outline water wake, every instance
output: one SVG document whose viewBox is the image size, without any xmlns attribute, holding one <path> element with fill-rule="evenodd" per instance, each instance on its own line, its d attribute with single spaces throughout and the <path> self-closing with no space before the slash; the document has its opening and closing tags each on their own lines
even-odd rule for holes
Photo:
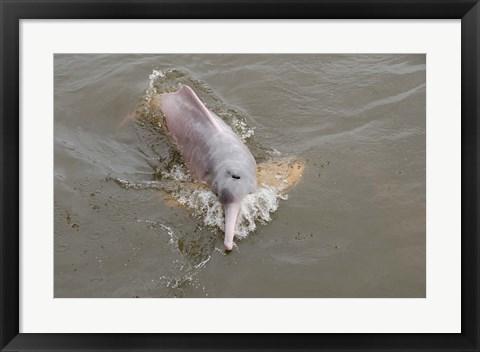
<svg viewBox="0 0 480 352">
<path fill-rule="evenodd" d="M 208 109 L 215 113 L 226 122 L 249 147 L 258 160 L 266 160 L 273 155 L 278 156 L 276 151 L 267 149 L 254 141 L 254 128 L 247 123 L 247 116 L 223 103 L 220 99 L 206 83 L 192 78 L 186 73 L 176 69 L 159 70 L 155 68 L 149 76 L 144 102 L 137 112 L 141 123 L 137 124 L 139 134 L 155 133 L 157 138 L 164 138 L 168 133 L 163 127 L 163 117 L 160 111 L 154 111 L 152 102 L 157 94 L 176 91 L 183 85 L 191 86 Z M 204 185 L 196 183 L 175 147 L 171 146 L 168 154 L 156 155 L 161 164 L 153 162 L 153 166 L 157 180 L 144 182 L 129 181 L 117 178 L 115 181 L 124 188 L 139 189 L 149 188 L 162 190 L 181 206 L 188 208 L 195 217 L 200 220 L 202 224 L 213 232 L 224 231 L 224 219 L 223 208 L 217 197 Z M 264 184 L 259 186 L 256 192 L 247 196 L 243 202 L 237 223 L 236 233 L 237 237 L 243 238 L 256 229 L 258 223 L 265 224 L 271 221 L 271 214 L 277 210 L 280 200 L 287 198 L 281 187 L 275 187 Z M 155 148 L 150 148 L 150 152 L 156 153 Z"/>
</svg>

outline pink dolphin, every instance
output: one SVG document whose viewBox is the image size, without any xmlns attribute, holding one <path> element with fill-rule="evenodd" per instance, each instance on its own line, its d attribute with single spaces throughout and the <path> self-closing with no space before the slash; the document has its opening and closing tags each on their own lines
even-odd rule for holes
<svg viewBox="0 0 480 352">
<path fill-rule="evenodd" d="M 198 181 L 205 182 L 219 199 L 224 208 L 225 220 L 225 232 L 224 245 L 227 250 L 231 250 L 233 246 L 233 240 L 236 223 L 242 201 L 247 194 L 255 192 L 257 187 L 256 168 L 256 162 L 248 148 L 225 122 L 206 108 L 190 87 L 182 86 L 177 92 L 161 94 L 160 99 L 161 110 L 166 118 L 167 128 L 173 136 L 188 167 Z"/>
</svg>

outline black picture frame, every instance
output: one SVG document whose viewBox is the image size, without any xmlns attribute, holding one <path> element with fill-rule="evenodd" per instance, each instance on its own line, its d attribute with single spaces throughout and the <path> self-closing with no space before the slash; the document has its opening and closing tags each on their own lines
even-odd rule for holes
<svg viewBox="0 0 480 352">
<path fill-rule="evenodd" d="M 204 350 L 264 351 L 269 350 L 349 350 L 430 351 L 440 350 L 457 351 L 480 351 L 479 308 L 479 234 L 478 205 L 479 183 L 479 84 L 480 5 L 477 0 L 420 0 L 416 1 L 384 0 L 298 0 L 257 1 L 243 0 L 226 1 L 210 0 L 195 0 L 91 1 L 52 1 L 42 0 L 30 1 L 0 0 L 1 36 L 1 85 L 0 152 L 1 158 L 0 175 L 1 223 L 0 246 L 0 347 L 2 351 L 77 350 L 171 351 Z M 462 143 L 461 170 L 462 213 L 461 266 L 461 333 L 457 334 L 243 334 L 239 336 L 230 334 L 19 334 L 19 170 L 19 19 L 172 19 L 190 19 L 195 18 L 218 19 L 363 19 L 461 19 L 461 105 L 461 135 Z"/>
</svg>

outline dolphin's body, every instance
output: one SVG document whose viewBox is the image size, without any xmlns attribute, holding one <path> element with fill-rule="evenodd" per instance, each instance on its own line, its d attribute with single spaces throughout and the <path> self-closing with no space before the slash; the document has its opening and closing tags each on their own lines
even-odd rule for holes
<svg viewBox="0 0 480 352">
<path fill-rule="evenodd" d="M 205 182 L 218 197 L 224 208 L 225 220 L 225 234 L 224 245 L 227 250 L 231 250 L 233 246 L 233 240 L 236 223 L 242 201 L 247 194 L 255 192 L 257 187 L 256 164 L 254 157 L 246 146 L 227 124 L 206 108 L 190 87 L 182 86 L 177 92 L 161 94 L 160 99 L 160 108 L 165 117 L 167 128 L 173 136 L 188 167 L 198 181 Z"/>
</svg>

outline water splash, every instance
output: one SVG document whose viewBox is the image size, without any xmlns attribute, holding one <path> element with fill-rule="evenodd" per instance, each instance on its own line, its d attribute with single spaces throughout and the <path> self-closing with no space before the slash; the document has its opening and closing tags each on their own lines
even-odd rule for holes
<svg viewBox="0 0 480 352">
<path fill-rule="evenodd" d="M 149 227 L 154 229 L 157 228 L 164 230 L 168 235 L 169 237 L 169 243 L 173 244 L 177 242 L 178 238 L 176 234 L 174 232 L 172 228 L 158 221 L 156 221 L 145 219 L 137 219 L 136 222 L 139 223 L 144 223 L 148 225 Z"/>
<path fill-rule="evenodd" d="M 265 224 L 271 221 L 271 214 L 277 210 L 280 199 L 287 199 L 286 195 L 281 194 L 273 187 L 263 185 L 257 189 L 255 193 L 248 195 L 243 200 L 236 227 L 235 233 L 237 237 L 243 238 L 256 229 L 256 222 Z M 182 205 L 188 207 L 197 218 L 201 220 L 204 225 L 216 232 L 217 230 L 225 231 L 223 206 L 216 196 L 209 189 L 197 189 L 193 190 L 181 189 L 172 193 L 172 197 L 177 200 Z"/>
<path fill-rule="evenodd" d="M 182 224 L 169 223 L 159 219 L 136 219 L 136 224 L 152 229 L 165 236 L 177 258 L 172 264 L 172 268 L 158 279 L 158 284 L 167 288 L 169 297 L 181 297 L 190 290 L 201 291 L 208 296 L 208 290 L 202 285 L 197 276 L 215 255 L 225 255 L 223 248 L 219 243 L 224 230 L 224 212 L 222 204 L 206 185 L 195 182 L 165 126 L 164 119 L 155 100 L 158 95 L 167 92 L 173 92 L 183 85 L 188 85 L 193 88 L 206 107 L 229 125 L 232 129 L 248 146 L 259 162 L 279 157 L 280 153 L 257 142 L 254 137 L 254 127 L 248 123 L 249 119 L 247 115 L 225 104 L 221 100 L 206 83 L 192 78 L 185 72 L 175 69 L 154 69 L 149 76 L 145 94 L 136 111 L 137 118 L 134 125 L 140 140 L 138 148 L 153 171 L 151 175 L 124 174 L 107 176 L 125 190 L 151 190 L 163 192 L 170 207 L 185 207 L 198 221 L 195 229 L 185 229 Z M 287 177 L 275 187 L 263 184 L 259 186 L 256 192 L 245 197 L 240 211 L 235 233 L 236 241 L 246 237 L 256 230 L 259 224 L 266 224 L 272 220 L 272 213 L 278 209 L 280 200 L 287 199 L 284 186 L 287 182 Z"/>
<path fill-rule="evenodd" d="M 224 120 L 261 161 L 273 155 L 278 156 L 279 152 L 275 150 L 271 150 L 255 142 L 254 137 L 254 128 L 247 123 L 248 117 L 237 110 L 224 104 L 221 100 L 205 82 L 191 78 L 187 73 L 177 69 L 154 69 L 148 78 L 148 84 L 144 100 L 143 113 L 139 114 L 141 123 L 137 127 L 152 134 L 152 125 L 154 133 L 165 135 L 169 133 L 156 127 L 163 125 L 163 118 L 160 111 L 153 111 L 151 102 L 158 93 L 173 92 L 183 85 L 188 85 L 193 88 L 206 107 Z M 123 188 L 161 188 L 182 206 L 189 208 L 193 215 L 200 220 L 203 226 L 210 229 L 214 234 L 224 230 L 224 216 L 223 207 L 216 196 L 204 185 L 194 183 L 194 179 L 173 145 L 167 159 L 164 154 L 159 159 L 163 164 L 151 165 L 159 181 L 139 183 L 116 180 Z M 273 187 L 262 184 L 256 192 L 245 197 L 240 211 L 236 229 L 236 236 L 241 238 L 245 237 L 256 229 L 258 223 L 265 224 L 271 221 L 271 214 L 276 211 L 281 199 L 287 199 L 282 186 Z M 286 176 L 282 183 L 287 182 Z"/>
<path fill-rule="evenodd" d="M 240 138 L 244 143 L 252 137 L 254 136 L 254 127 L 248 126 L 244 119 L 239 117 L 239 113 L 235 110 L 230 109 L 226 111 L 218 112 L 217 113 L 218 116 L 225 121 Z"/>
<path fill-rule="evenodd" d="M 171 168 L 161 172 L 162 178 L 163 179 L 168 179 L 181 182 L 193 182 L 193 177 L 184 164 L 174 164 Z"/>
</svg>

